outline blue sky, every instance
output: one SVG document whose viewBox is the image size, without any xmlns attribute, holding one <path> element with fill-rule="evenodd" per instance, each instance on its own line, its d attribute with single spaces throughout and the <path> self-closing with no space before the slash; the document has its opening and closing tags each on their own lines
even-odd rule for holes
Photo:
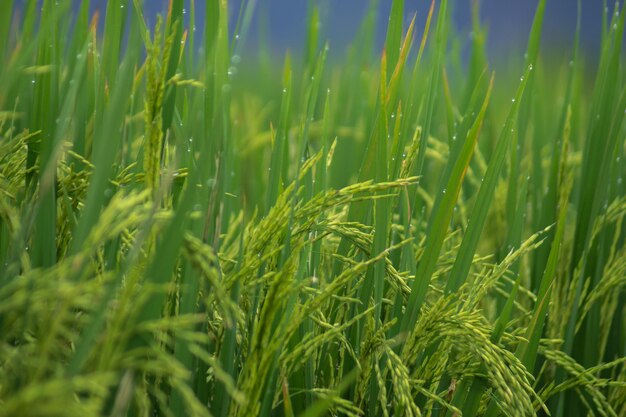
<svg viewBox="0 0 626 417">
<path fill-rule="evenodd" d="M 482 0 L 481 13 L 482 19 L 489 27 L 489 46 L 492 51 L 518 51 L 525 44 L 538 0 Z M 296 51 L 302 47 L 306 23 L 307 7 L 310 0 L 257 0 L 257 9 L 250 35 L 249 44 L 253 44 L 262 20 L 267 27 L 270 42 L 277 54 L 289 48 Z M 323 35 L 328 39 L 334 52 L 342 51 L 345 46 L 354 36 L 366 10 L 369 0 L 312 0 L 321 6 L 324 25 Z M 544 28 L 544 40 L 547 45 L 552 45 L 555 52 L 569 53 L 561 45 L 571 45 L 576 23 L 577 9 L 577 0 L 548 0 Z M 599 42 L 603 0 L 582 0 L 582 41 L 584 47 L 592 56 Z M 471 0 L 455 0 L 454 20 L 459 30 L 469 30 Z M 405 0 L 408 21 L 415 11 L 418 17 L 418 24 L 422 26 L 431 0 Z M 379 0 L 381 10 L 379 26 L 379 44 L 382 44 L 388 11 L 391 5 L 392 0 Z M 168 0 L 145 0 L 149 19 L 154 20 L 153 16 L 164 8 Z M 106 8 L 106 0 L 92 0 L 93 8 Z M 242 0 L 231 0 L 231 12 L 235 14 Z M 203 16 L 205 1 L 196 1 L 199 16 Z M 203 19 L 198 18 L 197 26 L 201 31 Z M 613 0 L 607 0 L 612 8 Z"/>
</svg>

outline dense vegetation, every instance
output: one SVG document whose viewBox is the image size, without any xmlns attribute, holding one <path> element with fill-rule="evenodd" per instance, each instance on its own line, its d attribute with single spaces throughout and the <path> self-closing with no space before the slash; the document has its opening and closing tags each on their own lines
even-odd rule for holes
<svg viewBox="0 0 626 417">
<path fill-rule="evenodd" d="M 546 0 L 539 1 L 527 48 L 507 73 L 491 71 L 476 0 L 471 37 L 457 32 L 449 20 L 453 1 L 432 1 L 425 27 L 407 26 L 403 0 L 393 0 L 384 51 L 375 51 L 377 0 L 373 0 L 355 41 L 339 59 L 329 58 L 316 7 L 310 7 L 306 45 L 279 69 L 266 42 L 254 53 L 242 46 L 248 36 L 255 0 L 229 11 L 227 0 L 208 0 L 206 16 L 197 16 L 193 1 L 171 0 L 168 13 L 153 26 L 145 23 L 141 0 L 108 0 L 106 9 L 92 16 L 85 0 L 75 14 L 70 0 L 0 1 L 0 13 L 0 339 L 0 416 L 421 416 L 626 416 L 626 200 L 624 178 L 626 89 L 623 46 L 624 9 L 605 10 L 599 59 L 584 59 L 579 50 L 579 31 L 572 35 L 571 62 L 546 59 L 539 49 Z M 184 21 L 206 20 L 204 33 Z M 229 28 L 229 13 L 238 23 Z"/>
</svg>

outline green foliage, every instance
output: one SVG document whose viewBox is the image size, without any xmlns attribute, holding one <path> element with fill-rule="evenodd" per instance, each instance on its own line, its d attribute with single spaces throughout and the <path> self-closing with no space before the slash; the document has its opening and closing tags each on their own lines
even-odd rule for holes
<svg viewBox="0 0 626 417">
<path fill-rule="evenodd" d="M 474 2 L 469 59 L 465 64 L 458 46 L 463 40 L 451 25 L 452 0 L 432 1 L 423 29 L 405 19 L 405 1 L 393 0 L 383 52 L 372 54 L 379 1 L 371 1 L 357 38 L 338 62 L 325 42 L 323 13 L 311 1 L 303 52 L 285 56 L 282 72 L 263 41 L 257 57 L 244 47 L 257 1 L 249 0 L 233 13 L 227 0 L 207 0 L 204 36 L 186 26 L 186 12 L 194 22 L 196 3 L 173 0 L 153 27 L 144 20 L 142 0 L 111 0 L 103 12 L 89 17 L 89 1 L 84 1 L 72 20 L 70 0 L 0 1 L 0 231 L 0 416 L 411 416 L 626 416 L 626 195 L 623 180 L 626 169 L 626 89 L 622 41 L 626 14 L 618 7 L 605 16 L 599 62 L 584 62 L 579 49 L 580 21 L 568 62 L 554 61 L 540 47 L 546 0 L 539 1 L 527 48 L 510 74 L 489 67 L 478 1 Z M 228 16 L 239 16 L 231 29 Z"/>
</svg>

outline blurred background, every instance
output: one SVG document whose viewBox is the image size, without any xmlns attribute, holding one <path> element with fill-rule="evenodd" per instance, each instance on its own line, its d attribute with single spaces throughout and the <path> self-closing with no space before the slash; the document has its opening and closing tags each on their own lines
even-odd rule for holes
<svg viewBox="0 0 626 417">
<path fill-rule="evenodd" d="M 320 6 L 323 27 L 321 32 L 329 40 L 333 54 L 341 54 L 345 47 L 354 37 L 371 0 L 256 0 L 256 9 L 247 45 L 253 48 L 261 33 L 269 42 L 275 53 L 280 54 L 288 49 L 297 51 L 302 48 L 306 26 L 306 18 L 311 1 Z M 526 42 L 538 0 L 481 0 L 481 19 L 488 29 L 489 51 L 501 56 L 514 52 L 518 53 Z M 569 56 L 577 20 L 577 0 L 548 0 L 544 28 L 544 45 L 556 54 Z M 581 0 L 582 16 L 581 42 L 586 56 L 591 57 L 597 53 L 600 37 L 600 30 L 605 0 Z M 471 5 L 474 0 L 455 0 L 453 18 L 459 31 L 469 33 L 471 26 Z M 413 13 L 417 13 L 418 28 L 422 29 L 430 4 L 430 0 L 405 0 L 407 25 Z M 386 21 L 392 0 L 379 0 L 378 46 L 383 44 Z M 168 0 L 149 0 L 145 2 L 149 22 L 154 22 L 156 14 L 166 8 Z M 202 31 L 205 1 L 196 1 L 196 29 Z M 236 20 L 242 0 L 230 0 L 232 19 Z M 107 0 L 92 0 L 93 8 L 105 9 Z M 605 1 L 611 11 L 614 5 L 613 0 Z"/>
</svg>

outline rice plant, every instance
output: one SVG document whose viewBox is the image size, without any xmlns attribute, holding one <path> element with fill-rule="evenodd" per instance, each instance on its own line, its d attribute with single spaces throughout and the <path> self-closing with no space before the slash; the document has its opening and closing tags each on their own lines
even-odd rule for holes
<svg viewBox="0 0 626 417">
<path fill-rule="evenodd" d="M 0 1 L 0 373 L 0 416 L 214 416 L 218 417 L 411 416 L 626 416 L 626 195 L 623 180 L 626 170 L 626 73 L 624 69 L 624 8 L 605 9 L 599 59 L 586 59 L 580 49 L 580 22 L 571 42 L 571 60 L 556 63 L 541 46 L 546 0 L 539 0 L 526 48 L 507 72 L 495 72 L 490 64 L 479 1 L 474 2 L 468 60 L 455 45 L 466 41 L 450 22 L 454 0 L 432 0 L 424 27 L 406 15 L 404 0 L 393 0 L 383 51 L 374 46 L 379 1 L 372 0 L 357 36 L 345 52 L 330 55 L 315 2 L 310 3 L 306 43 L 277 64 L 266 41 L 253 54 L 245 44 L 257 1 L 249 0 L 233 11 L 226 0 L 206 0 L 206 16 L 198 16 L 195 1 L 172 0 L 156 22 L 147 23 L 142 0 L 109 0 L 105 9 L 91 15 L 89 0 L 76 9 L 71 0 Z M 204 19 L 203 32 L 193 24 Z"/>
</svg>

